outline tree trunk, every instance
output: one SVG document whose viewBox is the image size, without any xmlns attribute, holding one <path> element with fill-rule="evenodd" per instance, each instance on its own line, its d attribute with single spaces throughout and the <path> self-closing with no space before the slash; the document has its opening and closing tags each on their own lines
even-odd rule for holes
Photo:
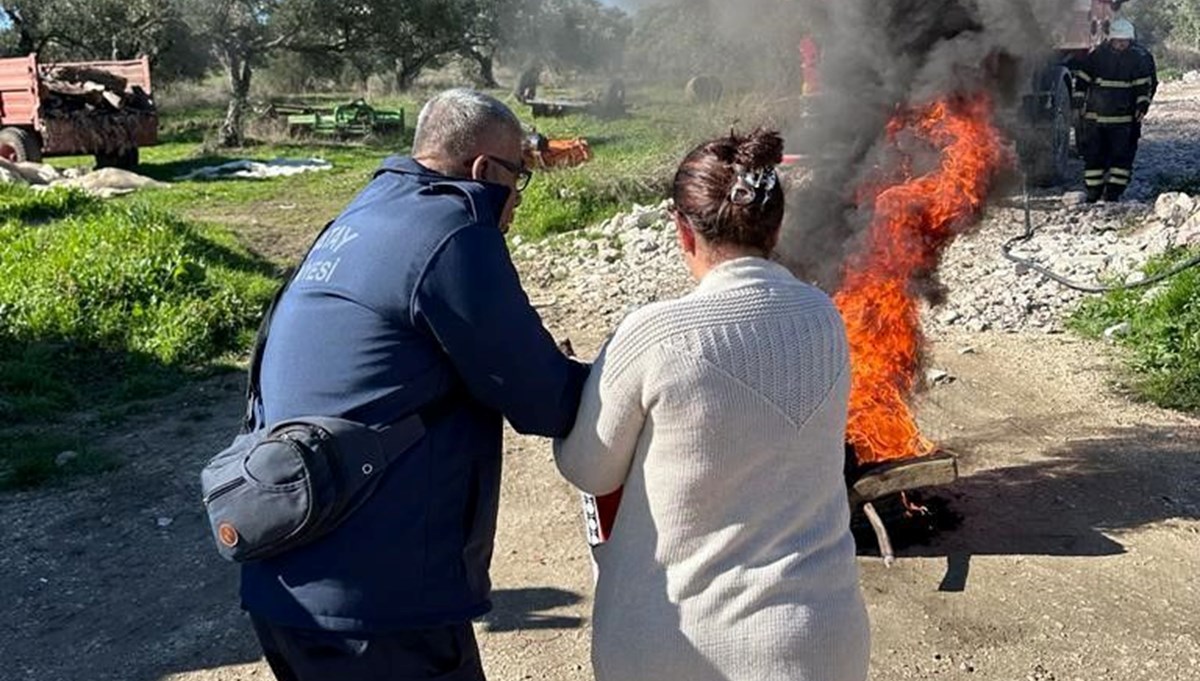
<svg viewBox="0 0 1200 681">
<path fill-rule="evenodd" d="M 401 60 L 397 60 L 397 67 L 395 72 L 396 86 L 397 90 L 404 92 L 409 91 L 423 67 L 414 62 L 408 62 Z"/>
<path fill-rule="evenodd" d="M 474 61 L 479 66 L 479 71 L 477 76 L 478 86 L 484 88 L 496 88 L 500 87 L 495 78 L 494 71 L 494 58 L 492 54 L 482 52 L 476 49 L 469 48 L 463 51 L 463 56 Z"/>
<path fill-rule="evenodd" d="M 17 55 L 23 56 L 37 51 L 38 43 L 30 27 L 21 13 L 14 8 L 10 7 L 6 4 L 0 5 L 0 9 L 4 10 L 13 26 L 17 29 L 18 40 L 17 47 Z"/>
<path fill-rule="evenodd" d="M 227 55 L 226 63 L 231 91 L 231 97 L 226 114 L 218 133 L 218 144 L 223 147 L 237 147 L 243 145 L 243 117 L 247 104 L 252 73 L 249 55 Z"/>
</svg>

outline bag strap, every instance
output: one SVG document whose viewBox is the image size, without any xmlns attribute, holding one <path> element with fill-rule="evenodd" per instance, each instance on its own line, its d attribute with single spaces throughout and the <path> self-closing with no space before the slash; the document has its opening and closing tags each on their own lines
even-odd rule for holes
<svg viewBox="0 0 1200 681">
<path fill-rule="evenodd" d="M 246 394 L 247 407 L 243 420 L 241 433 L 249 433 L 267 424 L 261 422 L 262 411 L 260 377 L 263 356 L 275 310 L 282 297 L 294 279 L 297 268 L 291 268 L 285 274 L 284 281 L 276 291 L 266 308 L 257 331 L 249 367 Z M 336 220 L 330 220 L 322 228 L 312 243 L 317 243 Z"/>
<path fill-rule="evenodd" d="M 388 445 L 387 451 L 399 453 L 406 449 L 424 434 L 424 425 L 435 422 L 450 412 L 466 392 L 457 380 L 454 386 L 415 411 L 375 429 L 383 436 Z M 246 394 L 246 411 L 242 421 L 241 434 L 249 433 L 267 425 L 263 422 L 260 378 L 263 356 L 269 335 L 271 323 L 278 303 L 294 279 L 296 268 L 287 270 L 283 284 L 278 288 L 265 310 L 257 331 L 249 367 Z M 386 396 L 353 410 L 359 412 L 367 410 L 387 401 L 391 396 Z M 317 243 L 336 220 L 330 220 L 322 229 L 313 243 Z M 408 441 L 415 430 L 411 424 L 404 424 L 418 416 L 416 426 L 420 429 L 416 437 Z M 386 438 L 393 438 L 397 442 L 391 442 Z"/>
<path fill-rule="evenodd" d="M 452 387 L 417 410 L 387 424 L 373 428 L 380 435 L 384 460 L 389 465 L 425 435 L 427 426 L 439 420 L 457 407 L 461 399 L 468 394 L 461 382 L 456 381 Z"/>
<path fill-rule="evenodd" d="M 378 434 L 380 438 L 381 452 L 385 466 L 389 465 L 406 452 L 424 436 L 426 432 L 425 423 L 419 413 L 414 413 L 384 426 L 373 428 Z"/>
<path fill-rule="evenodd" d="M 241 433 L 248 433 L 258 429 L 264 424 L 260 423 L 261 399 L 260 376 L 263 354 L 269 333 L 269 328 L 278 302 L 289 286 L 294 274 L 294 269 L 288 271 L 284 282 L 277 290 L 265 310 L 256 335 L 249 367 L 246 391 L 246 401 L 247 405 L 242 425 Z"/>
</svg>

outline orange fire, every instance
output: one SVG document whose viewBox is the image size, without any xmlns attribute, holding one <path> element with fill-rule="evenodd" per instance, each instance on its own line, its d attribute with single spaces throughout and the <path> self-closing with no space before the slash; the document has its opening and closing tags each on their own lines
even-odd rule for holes
<svg viewBox="0 0 1200 681">
<path fill-rule="evenodd" d="M 913 158 L 905 156 L 895 171 L 901 178 L 868 189 L 864 200 L 873 202 L 871 222 L 860 251 L 849 259 L 840 289 L 834 299 L 845 320 L 851 349 L 852 379 L 847 440 L 854 446 L 859 464 L 920 456 L 933 452 L 934 444 L 920 433 L 908 403 L 916 383 L 922 337 L 914 282 L 936 269 L 942 249 L 979 214 L 995 171 L 1005 159 L 1000 134 L 991 123 L 992 105 L 989 97 L 979 95 L 968 98 L 949 98 L 898 113 L 887 126 L 888 141 L 896 143 L 903 135 L 922 142 L 938 155 L 937 167 L 925 174 L 912 177 Z"/>
</svg>

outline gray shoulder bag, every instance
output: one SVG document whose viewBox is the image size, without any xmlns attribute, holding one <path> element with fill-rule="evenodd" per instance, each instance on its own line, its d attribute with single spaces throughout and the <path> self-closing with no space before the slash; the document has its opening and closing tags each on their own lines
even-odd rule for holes
<svg viewBox="0 0 1200 681">
<path fill-rule="evenodd" d="M 286 282 L 274 296 L 259 328 L 252 357 L 247 390 L 247 412 L 241 433 L 206 465 L 201 474 L 202 495 L 219 553 L 226 559 L 239 562 L 268 558 L 307 544 L 331 531 L 365 502 L 376 487 L 386 468 L 425 435 L 422 413 L 429 417 L 448 406 L 448 394 L 419 411 L 383 426 L 371 427 L 347 419 L 317 416 L 294 418 L 266 427 L 260 422 L 261 402 L 259 379 L 262 357 L 275 307 L 287 287 Z"/>
</svg>

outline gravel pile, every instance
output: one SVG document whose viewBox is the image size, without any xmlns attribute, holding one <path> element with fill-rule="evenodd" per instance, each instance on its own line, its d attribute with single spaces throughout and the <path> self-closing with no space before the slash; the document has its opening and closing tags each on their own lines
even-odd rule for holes
<svg viewBox="0 0 1200 681">
<path fill-rule="evenodd" d="M 528 244 L 514 237 L 514 254 L 535 306 L 554 309 L 555 320 L 572 328 L 607 333 L 631 310 L 647 303 L 684 294 L 693 286 L 683 265 L 665 205 L 638 206 L 593 228 Z M 1084 206 L 1079 195 L 1031 199 L 1033 239 L 1013 245 L 1012 253 L 1085 286 L 1140 281 L 1142 265 L 1176 245 L 1200 244 L 1200 198 L 1178 193 L 1162 194 L 1153 206 L 1136 202 Z M 1001 245 L 1024 232 L 1024 207 L 1018 199 L 994 205 L 977 229 L 958 238 L 945 252 L 938 276 L 947 294 L 942 304 L 926 311 L 925 325 L 928 330 L 946 329 L 1062 332 L 1066 318 L 1089 294 L 1076 291 L 1003 257 Z"/>
<path fill-rule="evenodd" d="M 1197 98 L 1200 93 L 1200 76 L 1192 75 L 1190 83 L 1183 80 L 1161 84 L 1145 122 L 1134 169 L 1134 176 L 1126 197 L 1151 202 L 1164 187 L 1178 189 L 1171 186 L 1182 180 L 1192 185 L 1200 181 L 1200 109 Z"/>
<path fill-rule="evenodd" d="M 513 238 L 514 257 L 534 305 L 540 308 L 552 308 L 556 323 L 567 327 L 607 334 L 629 311 L 653 301 L 680 296 L 690 290 L 692 283 L 683 263 L 667 210 L 667 203 L 653 206 L 636 206 L 629 212 L 615 216 L 597 226 L 531 243 L 522 243 L 520 237 Z"/>
<path fill-rule="evenodd" d="M 1012 253 L 1084 286 L 1137 282 L 1142 278 L 1141 268 L 1148 260 L 1179 244 L 1200 243 L 1200 201 L 1181 193 L 1162 194 L 1153 206 L 1136 202 L 1113 204 L 1081 205 L 1082 195 L 1070 193 L 1060 198 L 1035 200 L 1031 209 L 1034 238 L 1013 246 Z M 1079 292 L 1002 257 L 1002 244 L 1024 231 L 1024 210 L 1018 199 L 993 207 L 977 230 L 956 240 L 945 252 L 938 276 L 949 293 L 945 303 L 926 316 L 929 328 L 961 327 L 971 331 L 995 330 L 1010 331 L 1037 330 L 1059 333 L 1066 317 L 1090 294 Z"/>
</svg>

